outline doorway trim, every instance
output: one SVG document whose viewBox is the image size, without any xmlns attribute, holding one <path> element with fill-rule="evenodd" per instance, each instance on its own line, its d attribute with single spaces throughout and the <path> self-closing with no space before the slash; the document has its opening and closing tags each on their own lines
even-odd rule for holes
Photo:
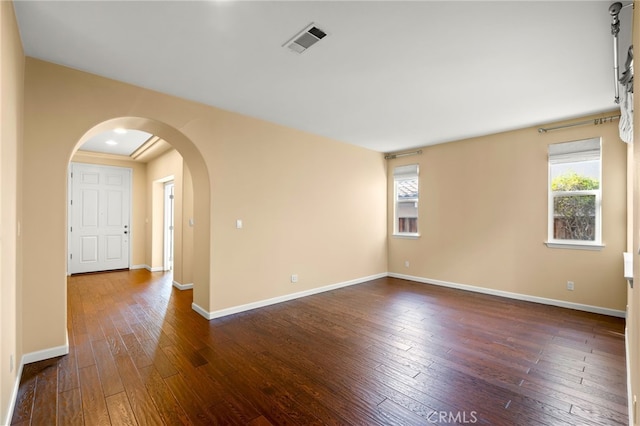
<svg viewBox="0 0 640 426">
<path fill-rule="evenodd" d="M 163 267 L 165 272 L 173 270 L 174 254 L 174 231 L 175 227 L 174 212 L 175 207 L 174 200 L 174 191 L 175 183 L 173 179 L 164 183 L 163 199 L 164 217 L 163 248 Z"/>
</svg>

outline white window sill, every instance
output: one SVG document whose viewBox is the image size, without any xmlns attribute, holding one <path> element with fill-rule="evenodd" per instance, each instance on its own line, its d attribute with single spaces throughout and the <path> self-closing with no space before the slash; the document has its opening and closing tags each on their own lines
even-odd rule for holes
<svg viewBox="0 0 640 426">
<path fill-rule="evenodd" d="M 419 233 L 395 233 L 394 232 L 393 237 L 407 239 L 417 239 L 421 236 L 420 235 Z"/>
<path fill-rule="evenodd" d="M 561 249 L 585 250 L 598 251 L 602 250 L 605 246 L 604 244 L 584 243 L 559 242 L 550 242 L 548 241 L 544 243 L 550 248 Z"/>
</svg>

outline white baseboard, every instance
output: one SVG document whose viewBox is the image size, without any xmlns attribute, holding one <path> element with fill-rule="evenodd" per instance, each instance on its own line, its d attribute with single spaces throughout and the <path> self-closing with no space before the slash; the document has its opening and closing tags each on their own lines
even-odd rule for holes
<svg viewBox="0 0 640 426">
<path fill-rule="evenodd" d="M 151 272 L 160 272 L 164 271 L 164 268 L 162 267 L 152 267 L 148 265 L 144 264 L 140 265 L 136 265 L 130 266 L 129 270 L 140 269 L 145 269 Z"/>
<path fill-rule="evenodd" d="M 192 304 L 192 309 L 202 316 L 206 319 L 208 320 L 212 319 L 209 312 L 198 305 L 194 302 Z"/>
<path fill-rule="evenodd" d="M 607 308 L 552 299 L 492 289 L 432 279 L 394 273 L 389 273 L 388 276 L 423 283 L 464 290 L 491 295 L 555 306 L 594 313 L 623 318 L 627 317 L 625 311 L 611 309 Z"/>
<path fill-rule="evenodd" d="M 285 295 L 246 304 L 220 310 L 209 312 L 192 302 L 192 309 L 197 312 L 205 318 L 209 320 L 222 317 L 229 315 L 246 311 L 271 305 L 304 297 L 348 286 L 359 284 L 376 279 L 386 277 L 388 273 L 382 273 L 365 277 L 343 282 Z"/>
<path fill-rule="evenodd" d="M 181 284 L 174 280 L 172 283 L 174 287 L 180 290 L 185 290 L 194 288 L 193 287 L 193 283 Z"/>
<path fill-rule="evenodd" d="M 65 346 L 63 345 L 38 351 L 25 354 L 22 357 L 21 364 L 27 364 L 44 360 L 60 356 L 67 355 L 69 352 L 69 344 L 68 335 L 67 333 Z"/>
<path fill-rule="evenodd" d="M 69 354 L 69 344 L 68 331 L 65 338 L 66 342 L 65 345 L 24 354 L 21 359 L 18 367 L 16 379 L 10 400 L 10 404 L 5 422 L 1 424 L 9 425 L 10 423 L 17 399 L 20 383 L 24 365 L 31 363 Z"/>
<path fill-rule="evenodd" d="M 147 265 L 143 264 L 139 265 L 134 265 L 130 266 L 130 270 L 147 269 L 147 270 L 151 268 Z"/>
<path fill-rule="evenodd" d="M 625 318 L 627 314 L 623 311 L 589 305 L 510 292 L 463 284 L 394 273 L 383 273 L 361 278 L 277 297 L 219 310 L 210 312 L 194 303 L 192 305 L 192 309 L 208 320 L 217 318 L 299 298 L 369 281 L 387 276 L 418 282 L 480 293 L 555 306 L 611 316 Z"/>
</svg>

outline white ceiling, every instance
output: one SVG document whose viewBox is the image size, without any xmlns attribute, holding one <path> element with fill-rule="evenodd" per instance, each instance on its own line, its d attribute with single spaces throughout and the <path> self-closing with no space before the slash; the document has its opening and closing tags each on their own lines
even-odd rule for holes
<svg viewBox="0 0 640 426">
<path fill-rule="evenodd" d="M 129 129 L 118 129 L 98 134 L 89 139 L 79 148 L 84 151 L 97 152 L 125 156 L 129 156 L 135 152 L 139 147 L 150 139 L 153 135 L 142 131 Z"/>
<path fill-rule="evenodd" d="M 26 55 L 126 82 L 384 152 L 390 152 L 551 122 L 614 109 L 611 21 L 606 1 L 406 1 L 217 1 L 16 1 L 15 7 Z M 329 35 L 302 54 L 293 53 L 281 45 L 312 22 Z M 621 67 L 630 41 L 632 8 L 622 10 Z"/>
</svg>

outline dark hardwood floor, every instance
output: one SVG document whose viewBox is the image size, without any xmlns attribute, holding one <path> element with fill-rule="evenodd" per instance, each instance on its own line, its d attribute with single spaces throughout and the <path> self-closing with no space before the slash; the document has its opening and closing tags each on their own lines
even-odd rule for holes
<svg viewBox="0 0 640 426">
<path fill-rule="evenodd" d="M 615 318 L 387 278 L 209 321 L 191 310 L 192 293 L 172 288 L 170 275 L 139 270 L 69 277 L 68 284 L 69 355 L 24 366 L 12 425 L 172 425 L 189 424 L 214 425 L 406 424 L 579 425 L 627 425 L 624 319 Z"/>
</svg>

